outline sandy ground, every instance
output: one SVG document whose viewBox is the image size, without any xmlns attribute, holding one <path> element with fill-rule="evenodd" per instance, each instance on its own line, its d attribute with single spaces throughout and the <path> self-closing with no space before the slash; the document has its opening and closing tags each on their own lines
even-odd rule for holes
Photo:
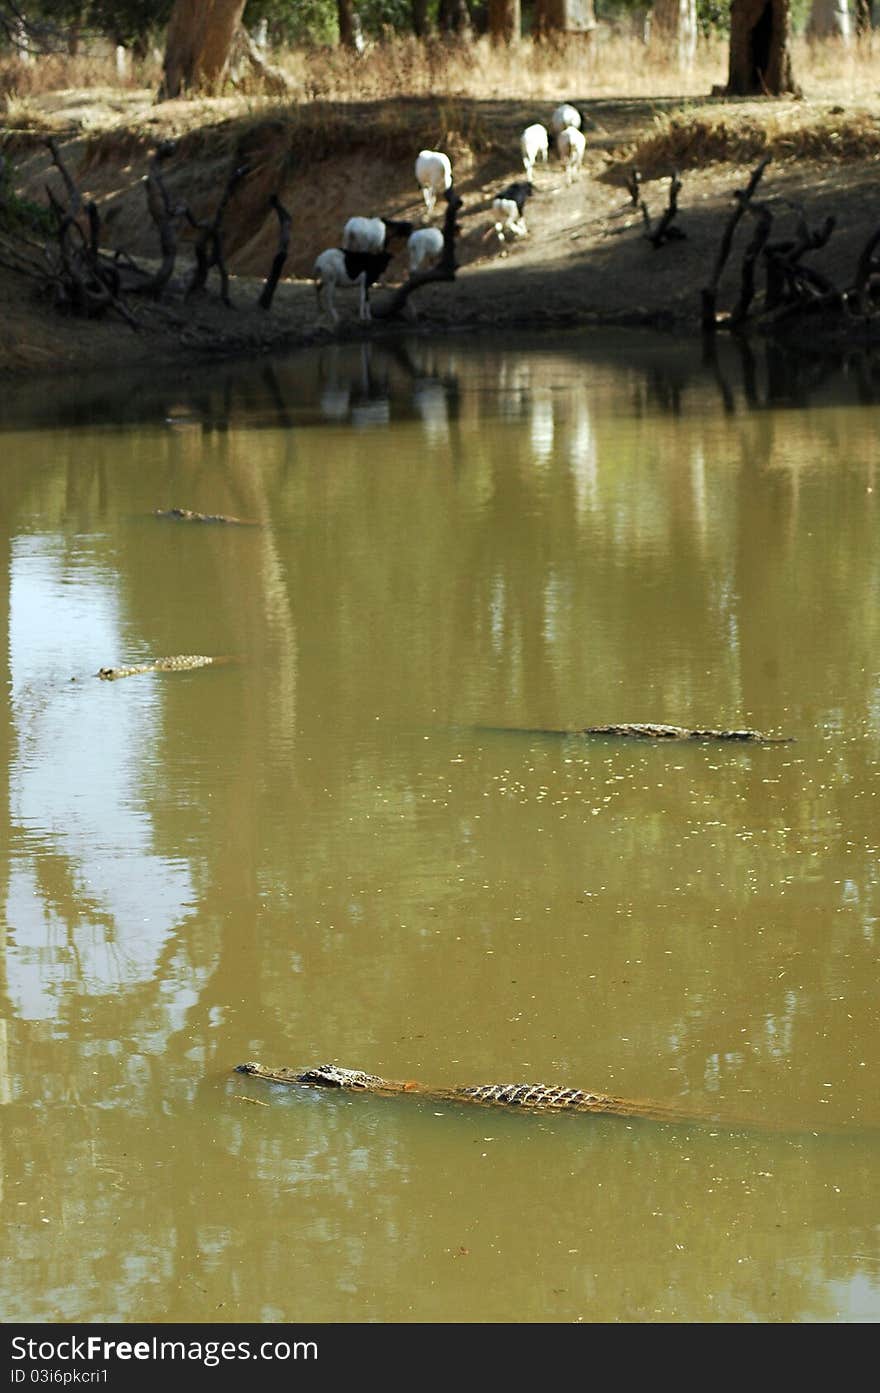
<svg viewBox="0 0 880 1393">
<path fill-rule="evenodd" d="M 517 158 L 517 132 L 534 115 L 514 102 L 492 102 L 491 121 L 511 133 L 509 157 L 497 147 L 482 157 L 463 147 L 456 152 L 456 186 L 464 201 L 458 250 L 461 268 L 454 284 L 430 285 L 411 299 L 423 332 L 470 328 L 605 324 L 649 326 L 688 333 L 697 329 L 701 288 L 710 276 L 734 190 L 746 184 L 748 168 L 722 164 L 684 171 L 677 223 L 685 237 L 655 249 L 645 237 L 643 221 L 623 185 L 629 148 L 661 110 L 675 103 L 640 100 L 582 102 L 590 144 L 582 176 L 568 186 L 556 162 L 537 166 L 527 214 L 529 235 L 501 240 L 492 226 L 491 199 L 506 183 L 524 176 Z M 41 372 L 77 373 L 153 363 L 274 352 L 327 339 L 308 272 L 318 249 L 339 243 L 342 224 L 353 213 L 420 219 L 423 211 L 409 163 L 378 157 L 372 162 L 341 153 L 285 171 L 277 186 L 294 219 L 289 262 L 269 313 L 255 304 L 277 245 L 277 222 L 265 205 L 268 172 L 279 167 L 271 155 L 278 130 L 270 122 L 250 128 L 257 172 L 230 206 L 227 229 L 233 309 L 220 303 L 216 278 L 202 295 L 184 303 L 181 292 L 192 257 L 182 243 L 175 286 L 161 304 L 134 303 L 137 331 L 112 314 L 87 322 L 57 313 L 44 289 L 0 264 L 0 370 L 6 377 Z M 839 161 L 784 161 L 771 164 L 762 183 L 763 196 L 772 200 L 780 237 L 794 230 L 796 205 L 802 205 L 811 228 L 833 214 L 838 222 L 829 244 L 810 261 L 842 286 L 851 281 L 859 251 L 880 222 L 880 197 L 875 160 Z M 94 99 L 69 95 L 52 109 L 64 158 L 84 192 L 98 203 L 107 239 L 141 259 L 156 255 L 155 233 L 144 212 L 143 181 L 149 147 L 123 138 L 127 121 L 151 119 L 129 99 L 118 114 L 117 139 L 88 140 L 86 113 L 94 119 Z M 206 140 L 202 155 L 168 163 L 168 184 L 200 213 L 215 203 L 229 167 L 228 145 Z M 43 140 L 19 138 L 7 149 L 18 192 L 38 200 L 47 181 L 60 187 Z M 337 338 L 393 332 L 393 324 L 360 325 L 355 294 L 339 295 L 344 322 L 333 332 Z M 739 263 L 751 226 L 745 219 L 721 293 L 718 308 L 731 307 L 738 291 Z M 666 205 L 670 177 L 657 170 L 643 182 L 643 197 L 654 219 Z M 391 285 L 403 277 L 402 259 L 386 278 Z M 379 286 L 372 293 L 378 307 L 385 292 Z"/>
</svg>

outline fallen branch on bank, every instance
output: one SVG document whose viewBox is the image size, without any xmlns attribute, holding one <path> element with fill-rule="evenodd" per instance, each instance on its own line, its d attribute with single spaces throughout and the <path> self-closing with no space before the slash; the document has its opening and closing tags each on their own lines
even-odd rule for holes
<svg viewBox="0 0 880 1393">
<path fill-rule="evenodd" d="M 112 310 L 136 331 L 142 324 L 124 297 L 149 297 L 155 304 L 148 317 L 167 312 L 159 303 L 173 295 L 177 302 L 189 300 L 205 289 L 212 268 L 219 272 L 221 301 L 230 308 L 229 275 L 224 252 L 223 223 L 230 201 L 249 171 L 248 164 L 237 164 L 231 171 L 216 208 L 209 217 L 196 218 L 186 201 L 173 197 L 165 178 L 165 166 L 178 149 L 174 141 L 164 141 L 155 147 L 144 183 L 147 209 L 159 242 L 159 263 L 147 270 L 123 250 L 108 251 L 101 246 L 102 223 L 96 202 L 83 196 L 53 137 L 45 141 L 61 183 L 46 189 L 48 216 L 35 204 L 30 210 L 51 229 L 48 242 L 38 242 L 29 233 L 31 226 L 8 215 L 0 226 L 0 265 L 25 276 L 51 291 L 54 304 L 62 311 L 84 318 L 98 318 Z M 288 254 L 291 218 L 274 193 L 268 201 L 279 217 L 279 247 L 257 304 L 268 311 Z M 192 245 L 195 262 L 185 281 L 175 274 L 179 247 L 179 228 L 184 221 L 197 233 Z M 5 157 L 0 157 L 0 215 L 16 203 L 7 196 L 9 170 Z M 181 328 L 190 321 L 179 318 Z"/>
<path fill-rule="evenodd" d="M 50 137 L 46 143 L 55 166 L 59 170 L 67 197 L 67 206 L 47 187 L 50 206 L 55 216 L 57 246 L 54 258 L 47 252 L 48 268 L 46 277 L 55 290 L 56 303 L 59 307 L 86 318 L 99 317 L 112 308 L 133 330 L 139 327 L 134 317 L 119 297 L 120 281 L 117 267 L 101 255 L 99 244 L 100 218 L 94 201 L 84 202 L 80 191 L 62 159 L 55 140 Z"/>
<path fill-rule="evenodd" d="M 243 25 L 240 24 L 234 37 L 230 75 L 236 85 L 236 69 L 247 64 L 260 80 L 265 93 L 272 96 L 289 97 L 296 89 L 296 85 L 292 78 L 279 67 L 268 62 L 260 48 Z"/>
<path fill-rule="evenodd" d="M 880 287 L 880 229 L 872 233 L 858 257 L 852 282 L 840 289 L 828 275 L 805 262 L 805 256 L 825 248 L 837 223 L 833 216 L 826 217 L 820 226 L 810 229 L 802 206 L 782 200 L 757 202 L 753 196 L 766 167 L 766 159 L 754 169 L 746 189 L 734 192 L 736 205 L 726 225 L 710 283 L 702 290 L 702 323 L 705 336 L 710 336 L 721 326 L 743 335 L 752 329 L 769 337 L 789 336 L 805 325 L 823 340 L 851 342 L 880 337 L 880 309 L 877 292 Z M 718 286 L 731 251 L 735 229 L 746 214 L 754 221 L 754 231 L 743 253 L 738 301 L 728 316 L 718 316 L 716 305 Z M 793 209 L 797 216 L 794 235 L 778 240 L 770 240 L 778 209 Z M 757 276 L 763 266 L 765 278 L 763 294 L 758 295 Z"/>
</svg>

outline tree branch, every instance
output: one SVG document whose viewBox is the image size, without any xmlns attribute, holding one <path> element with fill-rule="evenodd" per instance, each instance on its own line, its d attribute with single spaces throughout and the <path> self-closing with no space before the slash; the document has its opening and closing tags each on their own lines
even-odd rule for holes
<svg viewBox="0 0 880 1393">
<path fill-rule="evenodd" d="M 411 295 L 425 285 L 436 282 L 449 282 L 455 279 L 458 267 L 455 257 L 455 238 L 460 229 L 455 219 L 464 202 L 451 186 L 445 193 L 447 208 L 444 220 L 443 239 L 443 250 L 438 264 L 433 269 L 410 276 L 391 296 L 389 301 L 373 310 L 373 319 L 389 319 L 397 316 Z"/>
<path fill-rule="evenodd" d="M 268 311 L 270 306 L 288 254 L 292 219 L 290 214 L 279 201 L 277 195 L 273 194 L 269 200 L 270 205 L 275 211 L 279 220 L 279 245 L 268 276 L 258 301 L 259 307 Z"/>
</svg>

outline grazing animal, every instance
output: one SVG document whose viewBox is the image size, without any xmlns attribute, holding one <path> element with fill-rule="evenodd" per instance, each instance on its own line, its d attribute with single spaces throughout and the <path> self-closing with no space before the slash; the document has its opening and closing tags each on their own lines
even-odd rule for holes
<svg viewBox="0 0 880 1393">
<path fill-rule="evenodd" d="M 437 197 L 452 187 L 452 170 L 449 158 L 442 152 L 424 150 L 419 153 L 415 163 L 415 174 L 417 182 L 422 191 L 425 202 L 427 218 L 432 216 Z"/>
<path fill-rule="evenodd" d="M 555 109 L 550 119 L 550 130 L 555 138 L 558 138 L 562 131 L 568 127 L 581 128 L 582 120 L 580 113 L 571 104 L 563 103 Z"/>
<path fill-rule="evenodd" d="M 576 176 L 580 173 L 586 147 L 586 140 L 582 132 L 574 127 L 567 127 L 558 135 L 556 144 L 558 156 L 565 170 L 566 182 L 571 183 Z"/>
<path fill-rule="evenodd" d="M 371 318 L 369 304 L 369 287 L 383 275 L 392 258 L 390 252 L 368 253 L 331 248 L 321 253 L 316 260 L 312 274 L 315 281 L 319 308 L 323 308 L 331 323 L 335 324 L 339 318 L 333 303 L 333 294 L 336 287 L 360 289 L 359 318 L 365 321 Z"/>
<path fill-rule="evenodd" d="M 444 243 L 443 233 L 436 227 L 418 229 L 410 234 L 407 243 L 410 275 L 413 275 L 430 269 L 438 263 L 443 253 Z"/>
<path fill-rule="evenodd" d="M 496 221 L 495 228 L 501 238 L 506 229 L 519 236 L 528 233 L 524 215 L 525 202 L 532 195 L 533 189 L 532 183 L 520 181 L 510 185 L 493 200 L 493 211 L 503 216 L 503 220 Z"/>
<path fill-rule="evenodd" d="M 527 180 L 531 180 L 534 165 L 539 157 L 546 163 L 548 159 L 549 147 L 549 136 L 546 127 L 539 123 L 527 127 L 521 135 L 520 144 L 524 168 Z"/>
<path fill-rule="evenodd" d="M 377 254 L 389 247 L 394 240 L 406 240 L 414 229 L 411 222 L 379 218 L 368 218 L 356 216 L 348 219 L 343 230 L 342 243 L 343 250 Z"/>
</svg>

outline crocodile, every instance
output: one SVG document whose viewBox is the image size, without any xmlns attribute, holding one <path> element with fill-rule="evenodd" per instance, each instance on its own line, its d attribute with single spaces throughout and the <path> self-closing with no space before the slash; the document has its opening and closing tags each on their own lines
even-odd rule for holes
<svg viewBox="0 0 880 1393">
<path fill-rule="evenodd" d="M 111 681 L 130 676 L 145 673 L 186 671 L 233 661 L 227 657 L 215 657 L 200 655 L 176 655 L 174 656 L 158 658 L 147 662 L 123 667 L 102 667 L 95 675 L 104 681 Z"/>
<path fill-rule="evenodd" d="M 272 1083 L 348 1090 L 388 1097 L 412 1093 L 435 1103 L 474 1104 L 504 1107 L 539 1113 L 605 1114 L 623 1118 L 682 1123 L 714 1123 L 719 1121 L 715 1114 L 649 1100 L 634 1100 L 568 1087 L 523 1083 L 489 1084 L 443 1088 L 430 1087 L 415 1081 L 397 1081 L 331 1064 L 300 1070 L 266 1067 L 256 1061 L 236 1065 L 234 1070 Z M 739 1119 L 734 1125 L 772 1129 L 771 1123 L 756 1119 Z"/>
<path fill-rule="evenodd" d="M 255 521 L 228 515 L 212 515 L 177 507 L 165 510 L 156 508 L 153 514 L 157 518 L 189 522 L 210 523 L 252 527 L 260 525 Z"/>
<path fill-rule="evenodd" d="M 793 743 L 793 737 L 769 735 L 753 729 L 696 729 L 664 724 L 644 723 L 592 726 L 570 729 L 503 727 L 476 727 L 481 730 L 506 731 L 513 734 L 548 735 L 569 737 L 582 736 L 606 736 L 653 740 L 750 742 L 766 744 Z"/>
</svg>

